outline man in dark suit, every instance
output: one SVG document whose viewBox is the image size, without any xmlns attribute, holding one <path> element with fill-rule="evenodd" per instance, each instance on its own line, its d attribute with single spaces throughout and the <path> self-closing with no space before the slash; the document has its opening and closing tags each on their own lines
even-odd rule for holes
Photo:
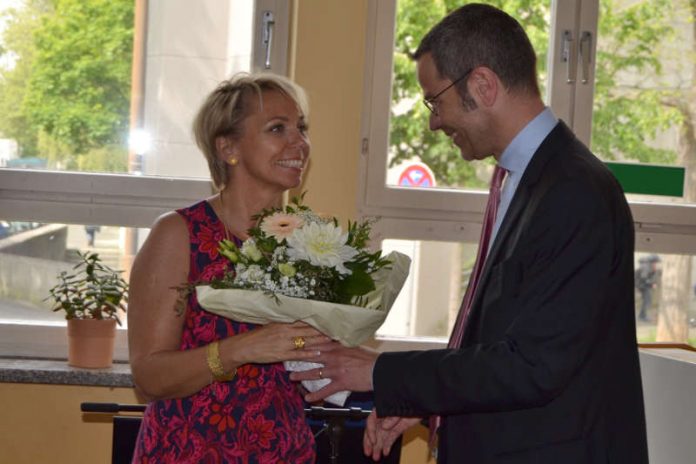
<svg viewBox="0 0 696 464">
<path fill-rule="evenodd" d="M 633 263 L 634 237 L 632 217 L 621 188 L 607 169 L 542 102 L 536 78 L 535 53 L 522 27 L 513 18 L 491 6 L 470 3 L 447 16 L 425 36 L 416 54 L 419 81 L 431 112 L 430 129 L 445 131 L 467 161 L 492 156 L 508 172 L 489 249 L 483 251 L 485 263 L 460 343 L 449 349 L 378 354 L 361 348 L 346 349 L 337 344 L 320 347 L 318 361 L 326 365 L 323 369 L 291 374 L 294 379 L 325 377 L 333 380 L 327 387 L 306 397 L 313 401 L 340 390 L 374 391 L 376 411 L 369 419 L 365 442 L 366 452 L 376 457 L 388 451 L 396 436 L 425 416 L 442 415 L 439 437 L 439 463 L 647 464 L 645 422 L 634 318 Z"/>
</svg>

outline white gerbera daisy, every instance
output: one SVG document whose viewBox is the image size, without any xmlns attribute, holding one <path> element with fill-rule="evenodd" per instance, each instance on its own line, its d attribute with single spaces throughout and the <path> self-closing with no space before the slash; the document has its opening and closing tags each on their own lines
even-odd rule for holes
<svg viewBox="0 0 696 464">
<path fill-rule="evenodd" d="M 288 251 L 289 259 L 300 260 L 307 260 L 312 264 L 318 266 L 334 267 L 341 274 L 351 274 L 350 270 L 345 267 L 344 263 L 357 255 L 358 251 L 350 246 L 346 245 L 348 234 L 343 234 L 341 228 L 331 223 L 320 223 L 312 222 L 294 231 L 292 235 L 286 239 L 289 246 Z"/>
</svg>

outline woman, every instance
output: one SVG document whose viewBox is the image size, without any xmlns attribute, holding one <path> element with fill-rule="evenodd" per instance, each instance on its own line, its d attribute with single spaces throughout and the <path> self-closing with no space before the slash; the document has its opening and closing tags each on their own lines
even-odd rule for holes
<svg viewBox="0 0 696 464">
<path fill-rule="evenodd" d="M 302 398 L 280 362 L 287 360 L 312 360 L 318 353 L 310 348 L 328 339 L 304 323 L 257 326 L 232 321 L 203 311 L 192 294 L 188 298 L 183 316 L 175 311 L 178 295 L 175 286 L 221 276 L 230 263 L 216 251 L 223 237 L 241 243 L 254 223 L 252 217 L 266 208 L 280 205 L 284 191 L 299 185 L 308 160 L 310 147 L 305 119 L 308 110 L 303 90 L 283 77 L 268 75 L 241 75 L 221 83 L 203 104 L 193 124 L 196 142 L 206 157 L 218 194 L 191 206 L 159 217 L 134 262 L 131 275 L 128 319 L 130 358 L 136 388 L 149 402 L 137 442 L 134 462 L 201 463 L 271 462 L 314 463 L 315 456 L 313 436 L 304 419 Z"/>
</svg>

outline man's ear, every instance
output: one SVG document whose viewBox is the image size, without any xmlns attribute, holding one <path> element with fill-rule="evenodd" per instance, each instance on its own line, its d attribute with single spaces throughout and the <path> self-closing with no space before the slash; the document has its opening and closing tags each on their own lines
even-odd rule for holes
<svg viewBox="0 0 696 464">
<path fill-rule="evenodd" d="M 470 93 L 479 101 L 482 106 L 489 107 L 493 105 L 498 97 L 498 93 L 500 90 L 500 82 L 497 74 L 490 69 L 484 66 L 480 66 L 472 71 L 472 75 L 468 81 Z"/>
</svg>

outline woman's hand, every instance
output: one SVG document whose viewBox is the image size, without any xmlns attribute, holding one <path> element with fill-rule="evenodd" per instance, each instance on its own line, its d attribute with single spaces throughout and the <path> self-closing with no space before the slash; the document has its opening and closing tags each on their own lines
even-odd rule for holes
<svg viewBox="0 0 696 464">
<path fill-rule="evenodd" d="M 301 361 L 312 361 L 320 354 L 315 347 L 329 342 L 330 338 L 303 322 L 296 322 L 291 324 L 279 323 L 273 323 L 261 326 L 253 330 L 235 335 L 220 342 L 220 353 L 225 366 L 237 366 L 249 363 L 272 363 L 292 360 Z"/>
</svg>

